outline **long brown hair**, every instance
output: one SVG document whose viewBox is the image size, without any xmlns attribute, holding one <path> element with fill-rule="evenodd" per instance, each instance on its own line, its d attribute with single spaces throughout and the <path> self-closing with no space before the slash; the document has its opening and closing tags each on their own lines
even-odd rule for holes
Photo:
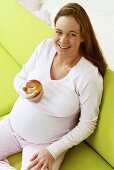
<svg viewBox="0 0 114 170">
<path fill-rule="evenodd" d="M 95 33 L 93 29 L 92 25 L 88 16 L 86 12 L 79 4 L 75 3 L 68 3 L 68 4 L 64 6 L 60 9 L 55 17 L 54 21 L 55 25 L 59 17 L 64 16 L 71 16 L 75 18 L 78 23 L 79 23 L 82 36 L 84 40 L 85 41 L 81 43 L 80 47 L 80 51 L 81 55 L 91 62 L 91 63 L 97 67 L 99 71 L 103 78 L 106 70 L 107 64 L 104 58 L 100 47 L 95 35 Z"/>
</svg>

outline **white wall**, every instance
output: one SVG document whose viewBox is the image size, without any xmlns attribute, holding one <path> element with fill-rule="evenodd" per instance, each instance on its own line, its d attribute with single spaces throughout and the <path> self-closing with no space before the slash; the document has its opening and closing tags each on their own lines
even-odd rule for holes
<svg viewBox="0 0 114 170">
<path fill-rule="evenodd" d="M 97 37 L 100 45 L 105 57 L 108 64 L 111 69 L 114 70 L 114 0 L 106 0 L 108 1 L 102 0 L 31 0 L 17 0 L 17 2 L 18 2 L 23 5 L 23 6 L 29 10 L 38 17 L 40 18 L 52 26 L 53 24 L 53 20 L 57 12 L 60 8 L 61 7 L 67 3 L 72 2 L 76 2 L 83 6 L 87 12 L 90 18 L 92 23 Z"/>
<path fill-rule="evenodd" d="M 104 0 L 95 0 L 93 3 L 93 0 L 90 0 L 86 8 L 90 17 L 96 33 L 96 35 L 98 39 L 102 50 L 107 61 L 107 62 L 112 70 L 114 70 L 114 0 L 109 0 L 104 2 Z"/>
<path fill-rule="evenodd" d="M 108 1 L 102 0 L 52 0 L 44 0 L 44 3 L 41 9 L 49 11 L 51 20 L 52 23 L 53 21 L 53 19 L 56 13 L 59 9 L 62 6 L 67 3 L 72 2 L 76 2 L 83 6 L 84 8 L 87 12 L 90 18 L 97 36 L 98 40 L 104 55 L 108 64 L 113 71 L 114 69 L 114 0 L 106 0 Z"/>
</svg>

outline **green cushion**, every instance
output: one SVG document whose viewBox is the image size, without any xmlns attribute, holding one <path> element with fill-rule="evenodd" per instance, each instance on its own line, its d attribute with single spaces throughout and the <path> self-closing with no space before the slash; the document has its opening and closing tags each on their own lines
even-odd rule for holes
<svg viewBox="0 0 114 170">
<path fill-rule="evenodd" d="M 0 119 L 1 121 L 4 117 L 5 118 L 6 115 L 1 116 L 0 114 Z"/>
<path fill-rule="evenodd" d="M 11 109 L 17 97 L 17 94 L 13 87 L 14 78 L 17 73 L 18 71 L 19 73 L 20 67 L 0 45 L 0 116 L 4 115 L 10 112 Z"/>
<path fill-rule="evenodd" d="M 113 168 L 100 156 L 92 149 L 86 144 L 83 141 L 82 143 L 76 146 L 71 149 L 70 149 L 65 158 L 62 165 L 61 166 L 60 170 L 113 170 Z"/>
<path fill-rule="evenodd" d="M 108 69 L 105 76 L 104 83 L 104 92 L 102 100 L 98 125 L 95 131 L 95 133 L 93 133 L 87 141 L 101 156 L 109 162 L 112 166 L 114 169 L 114 72 L 109 69 Z"/>
<path fill-rule="evenodd" d="M 86 144 L 83 141 L 82 143 L 77 146 L 76 146 L 69 150 L 65 157 L 65 158 L 61 166 L 60 170 L 113 170 L 113 168 L 101 157 L 92 149 Z M 17 168 L 17 170 L 20 170 L 21 166 L 21 153 L 20 153 L 9 157 L 8 159 L 10 163 L 13 167 Z"/>
<path fill-rule="evenodd" d="M 36 47 L 42 39 L 51 38 L 53 35 L 53 29 L 51 28 L 46 24 L 31 13 L 23 7 L 16 2 L 16 0 L 7 0 L 3 1 L 1 0 L 0 3 L 0 42 L 8 51 L 18 62 L 21 65 L 23 65 L 31 55 Z"/>
<path fill-rule="evenodd" d="M 17 170 L 20 170 L 21 168 L 21 164 L 22 154 L 20 153 L 13 155 L 8 158 L 9 163 L 10 161 L 11 166 L 15 167 Z"/>
</svg>

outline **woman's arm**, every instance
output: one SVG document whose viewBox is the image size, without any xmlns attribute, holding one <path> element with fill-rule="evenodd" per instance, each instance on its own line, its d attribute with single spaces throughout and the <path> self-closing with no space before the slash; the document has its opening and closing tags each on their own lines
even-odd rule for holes
<svg viewBox="0 0 114 170">
<path fill-rule="evenodd" d="M 14 86 L 18 94 L 24 97 L 26 96 L 26 94 L 23 89 L 23 87 L 25 87 L 27 82 L 27 78 L 31 71 L 35 69 L 39 56 L 39 53 L 41 49 L 44 50 L 42 49 L 43 47 L 44 42 L 45 41 L 41 42 L 39 46 L 36 48 L 34 52 L 30 58 L 27 62 L 28 63 L 24 64 L 21 70 L 16 76 L 14 80 Z"/>
<path fill-rule="evenodd" d="M 99 112 L 99 108 L 101 101 L 103 89 L 103 80 L 101 76 L 95 73 L 91 73 L 93 74 L 86 75 L 83 79 L 83 80 L 80 84 L 79 90 L 80 106 L 81 112 L 79 122 L 76 127 L 71 130 L 70 132 L 65 135 L 59 140 L 47 147 L 48 150 L 52 155 L 55 159 L 62 153 L 75 145 L 79 144 L 81 142 L 87 138 L 93 133 L 95 128 L 97 124 L 98 116 Z"/>
</svg>

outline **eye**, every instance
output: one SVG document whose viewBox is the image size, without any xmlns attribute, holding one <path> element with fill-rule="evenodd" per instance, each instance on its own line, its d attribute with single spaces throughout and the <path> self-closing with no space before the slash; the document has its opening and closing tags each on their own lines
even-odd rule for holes
<svg viewBox="0 0 114 170">
<path fill-rule="evenodd" d="M 56 31 L 57 36 L 58 35 L 62 35 L 62 32 L 60 31 Z"/>
<path fill-rule="evenodd" d="M 66 35 L 70 38 L 77 38 L 78 34 L 74 32 L 70 32 Z"/>
<path fill-rule="evenodd" d="M 76 37 L 78 36 L 74 33 L 70 33 L 69 36 L 70 37 Z"/>
<path fill-rule="evenodd" d="M 76 37 L 76 34 L 73 34 L 72 32 L 71 36 Z"/>
</svg>

